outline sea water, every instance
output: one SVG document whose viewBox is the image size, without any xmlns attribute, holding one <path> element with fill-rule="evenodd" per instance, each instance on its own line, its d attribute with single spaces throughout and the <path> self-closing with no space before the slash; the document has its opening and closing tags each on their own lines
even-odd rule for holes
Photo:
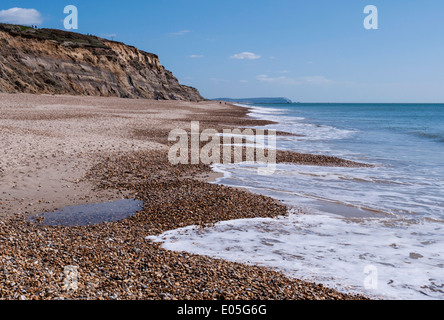
<svg viewBox="0 0 444 320">
<path fill-rule="evenodd" d="M 239 262 L 262 265 L 277 269 L 293 277 L 325 284 L 342 291 L 360 293 L 379 298 L 394 299 L 444 299 L 444 105 L 424 104 L 289 104 L 251 106 L 251 116 L 260 119 L 275 120 L 278 124 L 263 127 L 293 133 L 298 136 L 278 136 L 277 145 L 279 149 L 308 153 L 329 155 L 375 165 L 371 168 L 345 168 L 278 164 L 275 173 L 270 176 L 257 175 L 257 164 L 215 165 L 213 169 L 224 174 L 216 183 L 247 188 L 254 192 L 278 199 L 297 210 L 284 217 L 272 219 L 252 219 L 221 222 L 210 228 L 202 229 L 191 227 L 171 231 L 150 240 L 163 242 L 165 249 L 181 250 Z"/>
</svg>

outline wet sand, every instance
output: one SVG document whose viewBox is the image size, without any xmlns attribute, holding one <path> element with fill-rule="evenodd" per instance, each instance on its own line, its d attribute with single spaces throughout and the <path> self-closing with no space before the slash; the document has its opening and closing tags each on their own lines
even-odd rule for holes
<svg viewBox="0 0 444 320">
<path fill-rule="evenodd" d="M 320 285 L 289 278 L 278 272 L 262 267 L 250 266 L 183 253 L 169 252 L 144 238 L 187 225 L 206 225 L 225 220 L 259 217 L 274 217 L 287 214 L 287 208 L 275 200 L 242 190 L 207 183 L 201 179 L 213 179 L 217 177 L 206 164 L 172 166 L 167 159 L 168 145 L 167 136 L 172 129 L 189 128 L 191 120 L 201 122 L 201 129 L 212 128 L 217 129 L 263 125 L 269 123 L 248 118 L 246 108 L 211 102 L 193 102 L 135 100 L 108 98 L 0 94 L 0 127 L 1 139 L 0 179 L 0 298 L 7 299 L 302 299 L 363 299 L 364 297 L 335 291 Z M 28 222 L 28 217 L 36 213 L 58 209 L 68 206 L 111 201 L 130 197 L 145 202 L 144 209 L 134 216 L 121 221 L 81 227 L 54 227 Z M 278 161 L 305 164 L 318 164 L 348 166 L 360 165 L 342 159 L 292 153 L 278 154 Z M 64 286 L 66 266 L 73 266 L 78 272 L 78 287 L 73 290 Z"/>
</svg>

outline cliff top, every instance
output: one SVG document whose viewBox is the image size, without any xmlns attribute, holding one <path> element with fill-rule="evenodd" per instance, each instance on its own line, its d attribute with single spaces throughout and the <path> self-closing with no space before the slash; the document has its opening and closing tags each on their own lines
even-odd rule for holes
<svg viewBox="0 0 444 320">
<path fill-rule="evenodd" d="M 111 42 L 121 44 L 135 49 L 135 47 L 118 42 L 105 39 L 92 35 L 88 35 L 57 29 L 35 28 L 27 26 L 0 23 L 0 31 L 6 32 L 12 36 L 18 36 L 24 38 L 33 39 L 43 41 L 51 41 L 71 47 L 79 47 L 103 49 L 110 49 L 110 47 L 106 45 L 106 42 Z M 139 50 L 139 51 L 158 59 L 157 55 Z"/>
</svg>

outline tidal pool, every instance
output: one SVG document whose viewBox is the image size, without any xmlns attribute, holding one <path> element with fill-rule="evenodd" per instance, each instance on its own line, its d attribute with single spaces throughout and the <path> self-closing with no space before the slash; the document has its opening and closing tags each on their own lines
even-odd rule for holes
<svg viewBox="0 0 444 320">
<path fill-rule="evenodd" d="M 132 199 L 124 199 L 118 201 L 85 205 L 69 206 L 57 211 L 41 213 L 31 218 L 32 221 L 37 221 L 37 218 L 44 218 L 41 224 L 52 226 L 84 226 L 117 221 L 125 219 L 134 215 L 138 212 L 143 209 L 143 201 L 139 201 Z"/>
</svg>

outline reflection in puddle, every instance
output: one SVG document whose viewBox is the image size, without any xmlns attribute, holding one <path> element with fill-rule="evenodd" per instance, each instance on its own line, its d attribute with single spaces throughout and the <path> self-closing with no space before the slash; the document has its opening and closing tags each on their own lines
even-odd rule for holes
<svg viewBox="0 0 444 320">
<path fill-rule="evenodd" d="M 53 226 L 83 226 L 116 221 L 125 219 L 135 214 L 143 208 L 143 202 L 132 199 L 124 199 L 118 201 L 103 203 L 64 207 L 66 208 L 52 212 L 45 212 L 31 218 L 31 220 L 36 221 L 36 218 L 44 218 L 41 224 Z"/>
</svg>

